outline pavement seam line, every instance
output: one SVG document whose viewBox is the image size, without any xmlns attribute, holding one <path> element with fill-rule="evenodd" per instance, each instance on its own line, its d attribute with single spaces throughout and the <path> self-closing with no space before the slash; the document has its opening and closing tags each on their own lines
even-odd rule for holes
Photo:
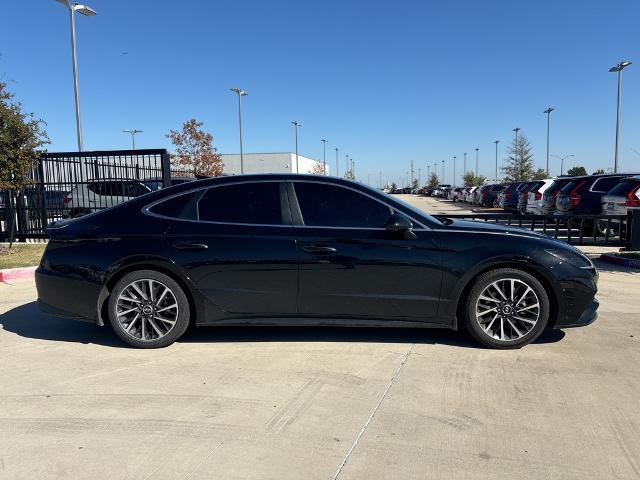
<svg viewBox="0 0 640 480">
<path fill-rule="evenodd" d="M 404 355 L 401 363 L 387 385 L 384 391 L 356 438 L 336 472 L 332 479 L 333 480 L 337 480 L 350 457 L 355 450 L 360 440 L 363 436 L 367 428 L 371 422 L 381 404 L 386 397 L 391 387 L 395 382 L 401 371 L 408 359 L 415 345 L 415 341 Z"/>
</svg>

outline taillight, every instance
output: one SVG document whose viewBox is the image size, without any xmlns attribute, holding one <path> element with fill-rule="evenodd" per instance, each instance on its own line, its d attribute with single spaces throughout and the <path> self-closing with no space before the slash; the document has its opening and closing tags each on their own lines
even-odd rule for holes
<svg viewBox="0 0 640 480">
<path fill-rule="evenodd" d="M 72 199 L 72 197 L 71 196 L 65 195 L 63 198 L 63 203 L 66 204 L 70 203 Z"/>
<path fill-rule="evenodd" d="M 581 181 L 575 188 L 573 188 L 569 195 L 569 203 L 571 206 L 575 206 L 579 205 L 581 201 L 581 197 L 577 192 L 578 189 L 582 187 L 585 183 L 585 181 Z"/>
<path fill-rule="evenodd" d="M 506 201 L 507 200 L 512 196 L 512 192 L 505 192 L 503 197 Z"/>
<path fill-rule="evenodd" d="M 624 205 L 626 206 L 633 207 L 640 207 L 640 185 L 639 185 L 634 189 L 630 190 L 626 197 L 626 201 Z"/>
<path fill-rule="evenodd" d="M 541 193 L 538 191 L 536 191 L 535 194 L 535 200 L 538 201 L 536 200 L 541 200 L 542 198 L 542 193 Z"/>
<path fill-rule="evenodd" d="M 483 197 L 487 197 L 488 196 L 488 192 L 487 191 L 483 191 L 482 194 Z"/>
</svg>

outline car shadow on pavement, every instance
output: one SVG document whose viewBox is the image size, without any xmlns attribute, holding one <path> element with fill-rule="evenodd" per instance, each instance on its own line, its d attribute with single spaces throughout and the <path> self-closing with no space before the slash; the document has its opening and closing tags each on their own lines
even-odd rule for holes
<svg viewBox="0 0 640 480">
<path fill-rule="evenodd" d="M 300 327 L 292 326 L 288 327 L 280 326 L 274 327 L 256 326 L 238 327 L 223 326 L 215 327 L 190 328 L 177 343 L 259 342 L 342 342 L 438 344 L 469 348 L 482 348 L 466 334 L 445 329 L 348 327 L 320 327 L 308 326 Z M 118 338 L 109 326 L 99 327 L 93 324 L 44 314 L 40 312 L 35 302 L 30 302 L 0 314 L 0 324 L 5 331 L 12 332 L 22 337 L 53 341 L 100 345 L 119 348 L 131 348 Z M 547 330 L 534 343 L 539 344 L 559 342 L 564 336 L 564 332 L 557 330 Z"/>
</svg>

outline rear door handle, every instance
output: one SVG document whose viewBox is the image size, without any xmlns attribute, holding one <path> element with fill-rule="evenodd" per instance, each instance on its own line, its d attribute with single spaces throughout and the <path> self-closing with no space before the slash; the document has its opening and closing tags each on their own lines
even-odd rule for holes
<svg viewBox="0 0 640 480">
<path fill-rule="evenodd" d="M 308 245 L 301 248 L 306 252 L 315 254 L 326 255 L 337 253 L 337 249 L 333 247 L 328 246 L 312 245 Z"/>
<path fill-rule="evenodd" d="M 199 243 L 183 242 L 178 242 L 173 244 L 173 247 L 180 250 L 204 250 L 208 249 L 208 245 Z"/>
</svg>

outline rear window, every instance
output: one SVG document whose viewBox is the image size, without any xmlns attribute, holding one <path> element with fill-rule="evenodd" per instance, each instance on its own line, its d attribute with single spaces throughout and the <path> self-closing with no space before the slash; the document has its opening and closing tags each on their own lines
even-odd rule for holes
<svg viewBox="0 0 640 480">
<path fill-rule="evenodd" d="M 592 191 L 605 193 L 618 184 L 618 183 L 622 177 L 604 177 L 596 180 L 593 184 L 591 188 Z"/>
<path fill-rule="evenodd" d="M 616 196 L 626 196 L 630 192 L 636 187 L 640 185 L 640 180 L 632 180 L 622 180 L 610 190 L 608 191 L 607 195 Z"/>
<path fill-rule="evenodd" d="M 197 191 L 170 198 L 157 204 L 149 209 L 150 212 L 167 217 L 180 219 L 197 220 L 197 206 L 196 201 L 202 193 L 202 191 Z"/>
<path fill-rule="evenodd" d="M 570 192 L 583 180 L 574 180 L 576 181 L 571 181 L 569 182 L 561 188 L 560 193 L 561 194 L 566 195 L 570 194 Z"/>
<path fill-rule="evenodd" d="M 545 192 L 545 194 L 555 194 L 568 182 L 565 180 L 562 181 L 554 181 L 552 185 L 550 187 L 549 186 Z"/>
</svg>

